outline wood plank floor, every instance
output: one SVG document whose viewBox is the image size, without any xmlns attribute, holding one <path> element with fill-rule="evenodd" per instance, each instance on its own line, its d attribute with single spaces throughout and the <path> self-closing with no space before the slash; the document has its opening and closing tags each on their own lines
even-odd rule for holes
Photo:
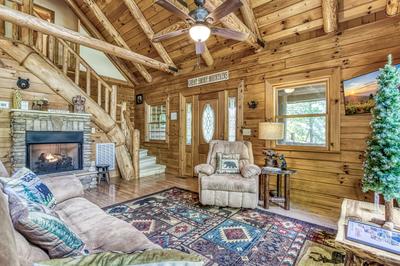
<svg viewBox="0 0 400 266">
<path fill-rule="evenodd" d="M 120 179 L 116 180 L 112 180 L 110 185 L 107 185 L 104 181 L 96 188 L 85 191 L 85 198 L 101 207 L 106 207 L 118 203 L 141 197 L 167 189 L 174 187 L 178 187 L 192 191 L 198 192 L 197 178 L 180 178 L 175 176 L 162 174 L 164 175 L 158 175 L 146 177 L 139 180 L 127 181 Z M 314 214 L 305 210 L 298 209 L 294 203 L 290 210 L 285 210 L 280 207 L 271 205 L 268 211 L 274 213 L 313 223 L 332 228 L 336 228 L 336 220 L 331 217 L 325 217 Z"/>
</svg>

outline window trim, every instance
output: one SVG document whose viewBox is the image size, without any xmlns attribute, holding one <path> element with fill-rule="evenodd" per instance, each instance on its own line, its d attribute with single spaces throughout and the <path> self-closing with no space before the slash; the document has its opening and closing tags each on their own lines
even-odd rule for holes
<svg viewBox="0 0 400 266">
<path fill-rule="evenodd" d="M 265 81 L 266 90 L 265 97 L 266 106 L 265 111 L 265 117 L 266 121 L 276 121 L 275 113 L 277 113 L 276 108 L 277 102 L 275 99 L 276 88 L 280 88 L 292 86 L 297 86 L 321 82 L 326 82 L 327 86 L 327 125 L 327 147 L 317 146 L 285 145 L 277 145 L 277 141 L 265 141 L 265 147 L 267 148 L 285 151 L 297 151 L 320 152 L 338 153 L 340 151 L 341 103 L 341 73 L 340 68 L 329 68 L 331 69 L 316 70 L 304 73 L 300 73 L 269 79 Z"/>
<path fill-rule="evenodd" d="M 166 101 L 154 102 L 149 103 L 145 101 L 144 103 L 145 107 L 145 118 L 144 129 L 145 135 L 144 137 L 145 143 L 152 143 L 167 144 L 169 141 L 169 100 L 167 97 Z M 150 124 L 148 120 L 149 119 L 150 111 L 152 106 L 160 106 L 162 105 L 166 106 L 165 107 L 166 112 L 165 133 L 165 139 L 163 140 L 156 140 L 150 139 L 148 125 Z"/>
<path fill-rule="evenodd" d="M 277 86 L 273 86 L 274 94 L 274 117 L 277 122 L 280 118 L 284 118 L 319 117 L 326 117 L 325 136 L 325 145 L 301 145 L 279 144 L 277 140 L 274 145 L 278 148 L 289 149 L 287 148 L 293 149 L 293 147 L 309 148 L 325 150 L 328 150 L 329 146 L 329 125 L 330 121 L 329 116 L 329 79 L 325 78 L 324 79 L 316 80 L 312 82 L 310 81 L 305 81 L 300 83 L 292 84 L 285 84 Z M 316 84 L 325 84 L 325 91 L 326 111 L 325 113 L 315 114 L 287 115 L 278 115 L 278 107 L 279 109 L 278 103 L 279 91 L 289 88 L 294 88 L 294 89 L 309 85 L 313 85 Z"/>
</svg>

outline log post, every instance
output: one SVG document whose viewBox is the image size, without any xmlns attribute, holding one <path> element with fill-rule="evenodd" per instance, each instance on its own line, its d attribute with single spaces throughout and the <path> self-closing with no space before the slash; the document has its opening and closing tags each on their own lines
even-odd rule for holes
<svg viewBox="0 0 400 266">
<path fill-rule="evenodd" d="M 322 0 L 322 7 L 323 21 L 324 29 L 325 33 L 328 33 L 336 31 L 338 27 L 338 20 L 337 16 L 338 2 L 337 0 Z"/>
<path fill-rule="evenodd" d="M 395 16 L 399 14 L 400 0 L 387 0 L 386 3 L 386 14 L 389 16 Z"/>
<path fill-rule="evenodd" d="M 48 43 L 49 41 L 48 48 L 48 59 L 52 62 L 54 63 L 55 53 L 55 37 L 49 35 L 49 39 Z"/>
<path fill-rule="evenodd" d="M 102 101 L 102 84 L 100 80 L 98 80 L 97 96 L 97 101 L 98 105 L 100 105 L 101 107 Z"/>
<path fill-rule="evenodd" d="M 131 133 L 132 135 L 132 154 L 133 166 L 135 175 L 134 175 L 137 180 L 140 177 L 139 160 L 140 139 L 140 130 L 136 129 L 133 129 L 135 130 Z"/>
<path fill-rule="evenodd" d="M 0 38 L 0 46 L 2 50 L 42 81 L 54 91 L 72 105 L 72 98 L 78 95 L 82 95 L 81 89 L 70 79 L 62 73 L 59 69 L 52 65 L 44 58 L 29 47 L 23 44 Z M 122 178 L 126 180 L 131 180 L 134 176 L 133 165 L 128 151 L 125 145 L 125 137 L 121 130 L 116 123 L 91 97 L 86 99 L 86 111 L 92 115 L 92 120 L 101 130 L 105 132 L 111 141 L 116 143 L 116 158 Z"/>
<path fill-rule="evenodd" d="M 394 201 L 393 199 L 389 201 L 385 201 L 385 223 L 383 227 L 389 230 L 393 230 L 394 228 Z"/>
<path fill-rule="evenodd" d="M 5 21 L 0 19 L 0 36 L 4 36 L 5 34 Z M 0 0 L 0 5 L 4 5 L 5 4 L 5 0 Z"/>
<path fill-rule="evenodd" d="M 106 88 L 105 91 L 105 106 L 104 108 L 105 112 L 109 114 L 109 103 L 110 105 L 109 98 L 110 92 L 108 88 Z"/>
<path fill-rule="evenodd" d="M 91 72 L 89 68 L 87 66 L 86 69 L 86 93 L 89 97 L 91 94 Z"/>
<path fill-rule="evenodd" d="M 64 43 L 63 48 L 62 65 L 63 72 L 66 76 L 67 75 L 68 69 L 68 48 L 66 44 L 65 45 Z"/>
<path fill-rule="evenodd" d="M 116 121 L 117 102 L 117 93 L 118 87 L 116 85 L 112 85 L 111 90 L 112 88 L 111 93 L 110 110 L 110 114 L 112 118 Z"/>
<path fill-rule="evenodd" d="M 80 72 L 80 59 L 79 57 L 75 57 L 76 60 L 75 65 L 75 84 L 79 86 Z"/>
<path fill-rule="evenodd" d="M 21 32 L 21 39 L 25 44 L 32 45 L 33 43 L 33 33 L 31 29 L 27 27 L 22 27 Z M 30 15 L 33 14 L 33 1 L 31 0 L 22 0 L 22 12 L 23 12 Z"/>
</svg>

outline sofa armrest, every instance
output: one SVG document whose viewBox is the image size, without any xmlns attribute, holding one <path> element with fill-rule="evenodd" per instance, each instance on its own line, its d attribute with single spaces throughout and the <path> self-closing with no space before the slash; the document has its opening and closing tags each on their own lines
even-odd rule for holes
<svg viewBox="0 0 400 266">
<path fill-rule="evenodd" d="M 242 167 L 241 171 L 241 175 L 246 178 L 251 178 L 251 177 L 260 175 L 261 171 L 260 167 L 256 166 L 258 165 L 250 164 L 248 164 L 243 167 Z"/>
<path fill-rule="evenodd" d="M 67 175 L 69 176 L 47 177 L 42 179 L 43 183 L 48 186 L 50 190 L 53 194 L 58 204 L 59 203 L 69 199 L 77 197 L 81 197 L 84 195 L 84 191 L 83 186 L 80 180 L 74 175 Z"/>
<path fill-rule="evenodd" d="M 214 167 L 212 165 L 206 164 L 202 164 L 195 166 L 195 174 L 198 175 L 201 173 L 207 175 L 207 176 L 212 175 L 215 171 Z"/>
</svg>

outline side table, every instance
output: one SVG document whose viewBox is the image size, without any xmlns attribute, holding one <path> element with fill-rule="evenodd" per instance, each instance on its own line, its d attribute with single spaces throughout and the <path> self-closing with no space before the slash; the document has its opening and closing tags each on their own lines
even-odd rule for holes
<svg viewBox="0 0 400 266">
<path fill-rule="evenodd" d="M 291 175 L 297 172 L 294 170 L 288 169 L 284 170 L 279 168 L 267 167 L 261 167 L 261 173 L 259 181 L 260 192 L 260 199 L 264 201 L 264 208 L 268 209 L 270 200 L 274 202 L 280 202 L 278 203 L 284 202 L 284 207 L 286 210 L 290 210 L 290 181 Z M 277 180 L 277 193 L 276 197 L 270 197 L 270 189 L 269 184 L 271 176 L 276 176 Z M 281 197 L 281 188 L 282 182 L 284 189 L 284 197 Z M 283 183 L 282 181 L 283 178 Z"/>
</svg>

